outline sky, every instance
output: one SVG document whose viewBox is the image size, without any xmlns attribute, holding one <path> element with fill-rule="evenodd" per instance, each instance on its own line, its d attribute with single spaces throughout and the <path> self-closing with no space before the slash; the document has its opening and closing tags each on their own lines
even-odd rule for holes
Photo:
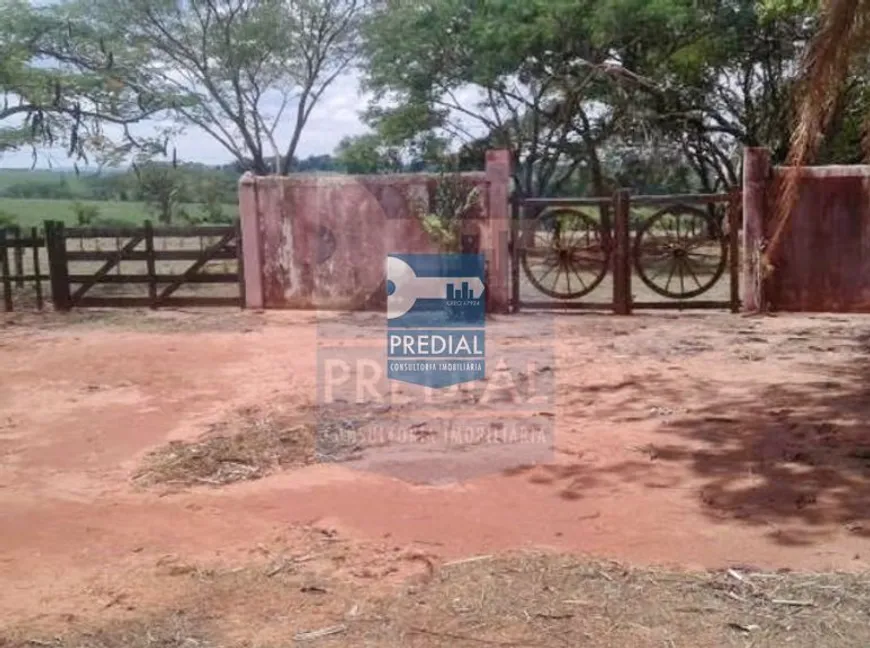
<svg viewBox="0 0 870 648">
<path fill-rule="evenodd" d="M 368 130 L 359 117 L 368 100 L 359 89 L 359 80 L 357 74 L 352 73 L 336 80 L 326 91 L 312 113 L 302 135 L 295 157 L 302 158 L 312 155 L 332 153 L 342 137 L 362 134 Z M 232 158 L 222 146 L 198 129 L 190 128 L 173 141 L 180 160 L 215 165 L 231 162 Z M 63 150 L 40 151 L 36 168 L 58 168 L 71 167 L 73 162 Z M 0 168 L 29 168 L 34 164 L 30 148 L 0 155 Z M 289 123 L 280 136 L 278 141 L 285 146 L 289 141 Z M 295 117 L 295 111 L 288 111 L 285 122 Z M 80 165 L 83 170 L 88 168 Z"/>
</svg>

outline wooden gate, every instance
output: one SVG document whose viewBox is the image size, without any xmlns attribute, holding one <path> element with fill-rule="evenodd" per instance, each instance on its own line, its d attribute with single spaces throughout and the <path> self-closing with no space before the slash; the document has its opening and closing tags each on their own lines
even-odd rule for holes
<svg viewBox="0 0 870 648">
<path fill-rule="evenodd" d="M 68 310 L 75 307 L 123 307 L 244 306 L 244 289 L 239 224 L 221 226 L 155 227 L 149 222 L 138 228 L 66 228 L 60 222 L 46 222 L 45 227 L 53 301 L 56 310 Z"/>
</svg>

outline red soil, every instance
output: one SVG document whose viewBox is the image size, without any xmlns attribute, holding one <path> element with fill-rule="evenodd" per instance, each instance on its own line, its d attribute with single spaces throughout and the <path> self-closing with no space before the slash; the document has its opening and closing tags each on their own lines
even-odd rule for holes
<svg viewBox="0 0 870 648">
<path fill-rule="evenodd" d="M 330 529 L 359 543 L 384 542 L 445 558 L 540 546 L 647 564 L 716 567 L 738 564 L 767 568 L 866 570 L 870 556 L 870 444 L 867 354 L 870 319 L 856 317 L 798 316 L 747 318 L 725 314 L 666 316 L 565 316 L 557 318 L 552 338 L 541 332 L 548 316 L 520 315 L 491 322 L 489 340 L 546 341 L 555 357 L 555 450 L 548 461 L 506 468 L 486 454 L 468 455 L 469 477 L 459 482 L 420 484 L 364 469 L 367 464 L 319 464 L 221 488 L 140 489 L 129 480 L 144 454 L 173 439 L 190 439 L 237 408 L 280 400 L 303 408 L 315 402 L 317 319 L 312 313 L 146 314 L 86 317 L 75 325 L 47 328 L 20 316 L 0 323 L 0 581 L 0 616 L 6 621 L 98 609 L 114 581 L 168 560 L 235 562 L 305 524 Z M 376 315 L 338 316 L 356 335 L 368 328 L 380 340 Z M 448 458 L 435 454 L 428 464 L 411 454 L 417 466 L 436 473 Z"/>
</svg>

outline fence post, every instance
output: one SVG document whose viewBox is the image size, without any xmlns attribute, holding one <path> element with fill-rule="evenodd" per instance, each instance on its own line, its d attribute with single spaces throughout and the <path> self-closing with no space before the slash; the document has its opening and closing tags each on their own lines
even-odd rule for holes
<svg viewBox="0 0 870 648">
<path fill-rule="evenodd" d="M 22 232 L 20 226 L 16 226 L 12 229 L 14 242 L 13 245 L 13 254 L 15 274 L 15 286 L 20 289 L 24 287 L 24 278 L 23 249 L 21 246 Z"/>
<path fill-rule="evenodd" d="M 519 193 L 519 188 L 515 187 L 514 191 L 511 196 L 510 233 L 511 271 L 511 294 L 512 312 L 519 313 L 521 308 L 520 279 L 520 256 L 522 243 L 520 223 L 521 211 L 521 197 Z"/>
<path fill-rule="evenodd" d="M 743 300 L 743 310 L 750 312 L 761 312 L 767 303 L 764 288 L 764 269 L 761 257 L 764 253 L 768 180 L 771 173 L 770 152 L 767 148 L 747 147 L 744 151 L 743 180 L 743 241 L 744 253 L 742 278 Z"/>
<path fill-rule="evenodd" d="M 34 226 L 31 229 L 32 259 L 34 282 L 37 306 L 39 310 L 43 310 L 42 278 L 39 254 L 40 246 L 38 241 L 39 237 L 38 227 Z"/>
<path fill-rule="evenodd" d="M 240 179 L 238 192 L 240 220 L 243 234 L 240 244 L 244 261 L 241 273 L 245 284 L 245 306 L 254 309 L 262 309 L 264 305 L 264 298 L 262 268 L 262 253 L 261 244 L 259 187 L 256 177 L 247 171 Z"/>
<path fill-rule="evenodd" d="M 151 220 L 145 220 L 144 225 L 146 260 L 146 269 L 148 277 L 148 291 L 150 306 L 151 309 L 156 309 L 158 304 L 157 293 L 157 283 L 155 257 L 154 240 L 153 226 Z M 122 262 L 118 261 L 118 267 L 120 268 Z"/>
<path fill-rule="evenodd" d="M 632 310 L 631 283 L 630 225 L 630 194 L 628 190 L 622 189 L 614 193 L 614 246 L 612 255 L 613 295 L 613 312 L 620 315 L 630 315 Z"/>
<path fill-rule="evenodd" d="M 741 190 L 735 187 L 730 190 L 727 208 L 727 215 L 729 231 L 729 251 L 730 295 L 730 304 L 731 312 L 736 313 L 740 310 L 740 255 L 739 236 L 741 200 Z"/>
<path fill-rule="evenodd" d="M 239 290 L 240 308 L 245 309 L 247 305 L 246 300 L 245 265 L 244 267 L 244 250 L 242 241 L 243 233 L 241 218 L 235 221 L 236 233 L 237 270 Z"/>
<path fill-rule="evenodd" d="M 3 302 L 5 311 L 10 313 L 13 309 L 12 294 L 12 287 L 11 283 L 9 262 L 7 250 L 7 230 L 0 227 L 0 274 L 2 274 Z"/>
<path fill-rule="evenodd" d="M 488 184 L 488 211 L 486 225 L 488 230 L 486 255 L 489 262 L 489 284 L 486 288 L 493 312 L 508 313 L 510 308 L 510 289 L 509 285 L 510 269 L 510 258 L 508 252 L 510 229 L 509 196 L 512 171 L 512 159 L 510 150 L 501 149 L 487 151 L 485 171 Z"/>
<path fill-rule="evenodd" d="M 45 221 L 46 248 L 48 253 L 50 280 L 53 304 L 56 311 L 68 311 L 71 307 L 70 291 L 66 250 L 66 243 L 63 223 L 59 221 Z"/>
</svg>

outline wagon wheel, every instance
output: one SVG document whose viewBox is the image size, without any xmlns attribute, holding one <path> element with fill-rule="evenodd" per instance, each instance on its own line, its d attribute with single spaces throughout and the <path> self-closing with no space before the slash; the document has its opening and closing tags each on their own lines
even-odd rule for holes
<svg viewBox="0 0 870 648">
<path fill-rule="evenodd" d="M 574 209 L 559 208 L 545 210 L 535 220 L 531 228 L 524 233 L 525 240 L 522 251 L 522 267 L 531 284 L 545 295 L 558 299 L 574 299 L 584 296 L 596 288 L 608 272 L 609 248 L 599 224 L 584 212 Z"/>
<path fill-rule="evenodd" d="M 634 260 L 636 271 L 644 284 L 659 295 L 676 299 L 687 299 L 695 297 L 710 289 L 724 273 L 727 260 L 727 242 L 716 219 L 707 212 L 690 206 L 677 205 L 667 207 L 656 213 L 645 222 L 636 236 L 634 248 Z"/>
</svg>

